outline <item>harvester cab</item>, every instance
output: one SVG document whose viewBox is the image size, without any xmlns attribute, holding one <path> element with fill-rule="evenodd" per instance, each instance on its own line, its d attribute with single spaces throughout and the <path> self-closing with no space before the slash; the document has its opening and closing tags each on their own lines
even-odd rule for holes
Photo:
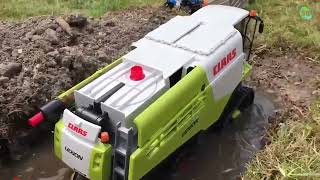
<svg viewBox="0 0 320 180">
<path fill-rule="evenodd" d="M 147 36 L 132 44 L 135 48 L 118 60 L 100 70 L 59 96 L 48 104 L 42 107 L 40 112 L 33 117 L 29 119 L 30 125 L 35 126 L 45 119 L 56 122 L 54 133 L 54 148 L 56 156 L 76 172 L 74 180 L 86 179 L 97 180 L 137 180 L 141 178 L 198 133 L 245 109 L 252 104 L 254 96 L 253 90 L 242 85 L 242 81 L 248 77 L 252 68 L 247 62 L 248 55 L 244 50 L 245 41 L 249 41 L 249 48 L 251 49 L 255 32 L 251 32 L 252 37 L 248 38 L 249 23 L 251 18 L 256 20 L 255 28 L 261 19 L 245 10 L 233 7 L 217 5 L 211 5 L 202 8 L 190 16 L 177 16 L 146 35 Z M 243 27 L 239 31 L 234 27 Z"/>
</svg>

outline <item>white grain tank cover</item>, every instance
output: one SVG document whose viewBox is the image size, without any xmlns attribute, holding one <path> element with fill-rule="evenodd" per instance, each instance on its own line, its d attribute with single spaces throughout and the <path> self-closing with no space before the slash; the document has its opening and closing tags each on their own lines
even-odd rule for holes
<svg viewBox="0 0 320 180">
<path fill-rule="evenodd" d="M 131 127 L 133 124 L 132 120 L 134 116 L 141 111 L 164 91 L 167 87 L 165 81 L 162 77 L 162 73 L 156 69 L 151 68 L 141 64 L 125 61 L 99 77 L 81 89 L 74 92 L 76 107 L 82 107 L 89 108 L 95 106 L 95 104 L 99 104 L 103 113 L 108 113 L 112 127 L 115 128 L 118 122 L 122 122 L 122 126 Z M 144 78 L 138 81 L 130 80 L 131 68 L 138 65 L 143 68 Z"/>
<path fill-rule="evenodd" d="M 193 18 L 197 19 L 202 22 L 207 23 L 213 22 L 217 24 L 235 25 L 241 21 L 243 19 L 248 16 L 249 12 L 243 9 L 238 8 L 229 6 L 217 5 L 211 5 L 204 7 L 199 10 L 193 14 L 192 15 Z"/>
<path fill-rule="evenodd" d="M 146 66 L 159 71 L 162 72 L 163 79 L 168 79 L 171 75 L 177 71 L 186 64 L 192 61 L 195 55 L 194 53 L 186 51 L 182 49 L 176 48 L 168 44 L 161 43 L 160 41 L 165 39 L 161 39 L 158 41 L 156 41 L 144 38 L 140 40 L 134 44 L 137 48 L 127 54 L 123 57 L 125 62 L 129 62 L 138 64 L 142 64 Z"/>
<path fill-rule="evenodd" d="M 197 20 L 189 16 L 177 16 L 167 22 L 156 29 L 152 31 L 145 36 L 145 38 L 167 44 L 172 44 L 190 32 L 198 27 L 201 23 Z"/>
</svg>

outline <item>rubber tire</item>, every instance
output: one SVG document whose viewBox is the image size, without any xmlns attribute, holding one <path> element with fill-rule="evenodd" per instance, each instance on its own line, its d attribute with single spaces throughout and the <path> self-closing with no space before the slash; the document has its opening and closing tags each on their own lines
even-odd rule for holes
<svg viewBox="0 0 320 180">
<path fill-rule="evenodd" d="M 213 131 L 218 131 L 224 128 L 225 127 L 231 122 L 232 118 L 230 115 L 234 112 L 234 110 L 238 109 L 242 112 L 248 108 L 253 104 L 254 100 L 254 90 L 251 88 L 244 86 L 240 84 L 235 90 L 225 108 L 218 120 L 209 128 Z"/>
<path fill-rule="evenodd" d="M 254 102 L 255 94 L 253 89 L 245 86 L 242 86 L 239 91 L 241 91 L 238 93 L 240 93 L 243 99 L 242 100 L 242 101 L 239 106 L 239 110 L 242 111 L 243 111 L 249 108 Z"/>
</svg>

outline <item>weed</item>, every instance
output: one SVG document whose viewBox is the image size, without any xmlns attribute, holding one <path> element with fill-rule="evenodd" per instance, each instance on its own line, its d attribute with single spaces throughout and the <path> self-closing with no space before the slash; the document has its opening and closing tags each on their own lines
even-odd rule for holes
<svg viewBox="0 0 320 180">
<path fill-rule="evenodd" d="M 292 47 L 299 49 L 307 49 L 316 53 L 317 51 L 319 54 L 320 44 L 320 8 L 317 3 L 305 0 L 257 0 L 252 4 L 250 5 L 249 9 L 256 9 L 264 20 L 266 25 L 264 35 L 258 40 L 260 44 L 261 43 L 267 43 L 271 47 Z M 312 10 L 312 18 L 306 20 L 305 16 L 302 14 L 301 9 L 304 9 L 306 6 Z"/>
<path fill-rule="evenodd" d="M 320 179 L 320 105 L 320 101 L 319 101 L 313 105 L 310 110 L 310 115 L 303 120 L 288 120 L 284 123 L 280 124 L 280 128 L 275 133 L 270 135 L 271 139 L 271 144 L 267 146 L 264 150 L 256 154 L 256 158 L 248 164 L 246 173 L 243 179 L 258 179 L 256 180 L 265 179 L 308 179 L 313 180 Z"/>
</svg>

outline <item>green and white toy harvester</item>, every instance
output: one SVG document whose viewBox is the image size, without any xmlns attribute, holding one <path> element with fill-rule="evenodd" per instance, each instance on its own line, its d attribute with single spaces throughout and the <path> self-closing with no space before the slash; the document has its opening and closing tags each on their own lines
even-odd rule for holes
<svg viewBox="0 0 320 180">
<path fill-rule="evenodd" d="M 206 129 L 220 121 L 239 112 L 252 104 L 254 96 L 253 90 L 247 87 L 242 86 L 242 81 L 251 73 L 251 66 L 246 62 L 249 57 L 257 25 L 261 34 L 263 30 L 263 22 L 255 13 L 233 7 L 217 5 L 211 5 L 202 8 L 190 16 L 177 16 L 148 34 L 143 38 L 132 44 L 136 48 L 118 60 L 100 70 L 59 96 L 54 100 L 42 107 L 40 112 L 28 120 L 31 125 L 35 126 L 45 119 L 56 122 L 54 133 L 54 148 L 56 156 L 76 172 L 74 179 L 109 180 L 137 180 L 141 178 L 199 132 Z M 254 29 L 250 34 L 248 29 Z"/>
</svg>

